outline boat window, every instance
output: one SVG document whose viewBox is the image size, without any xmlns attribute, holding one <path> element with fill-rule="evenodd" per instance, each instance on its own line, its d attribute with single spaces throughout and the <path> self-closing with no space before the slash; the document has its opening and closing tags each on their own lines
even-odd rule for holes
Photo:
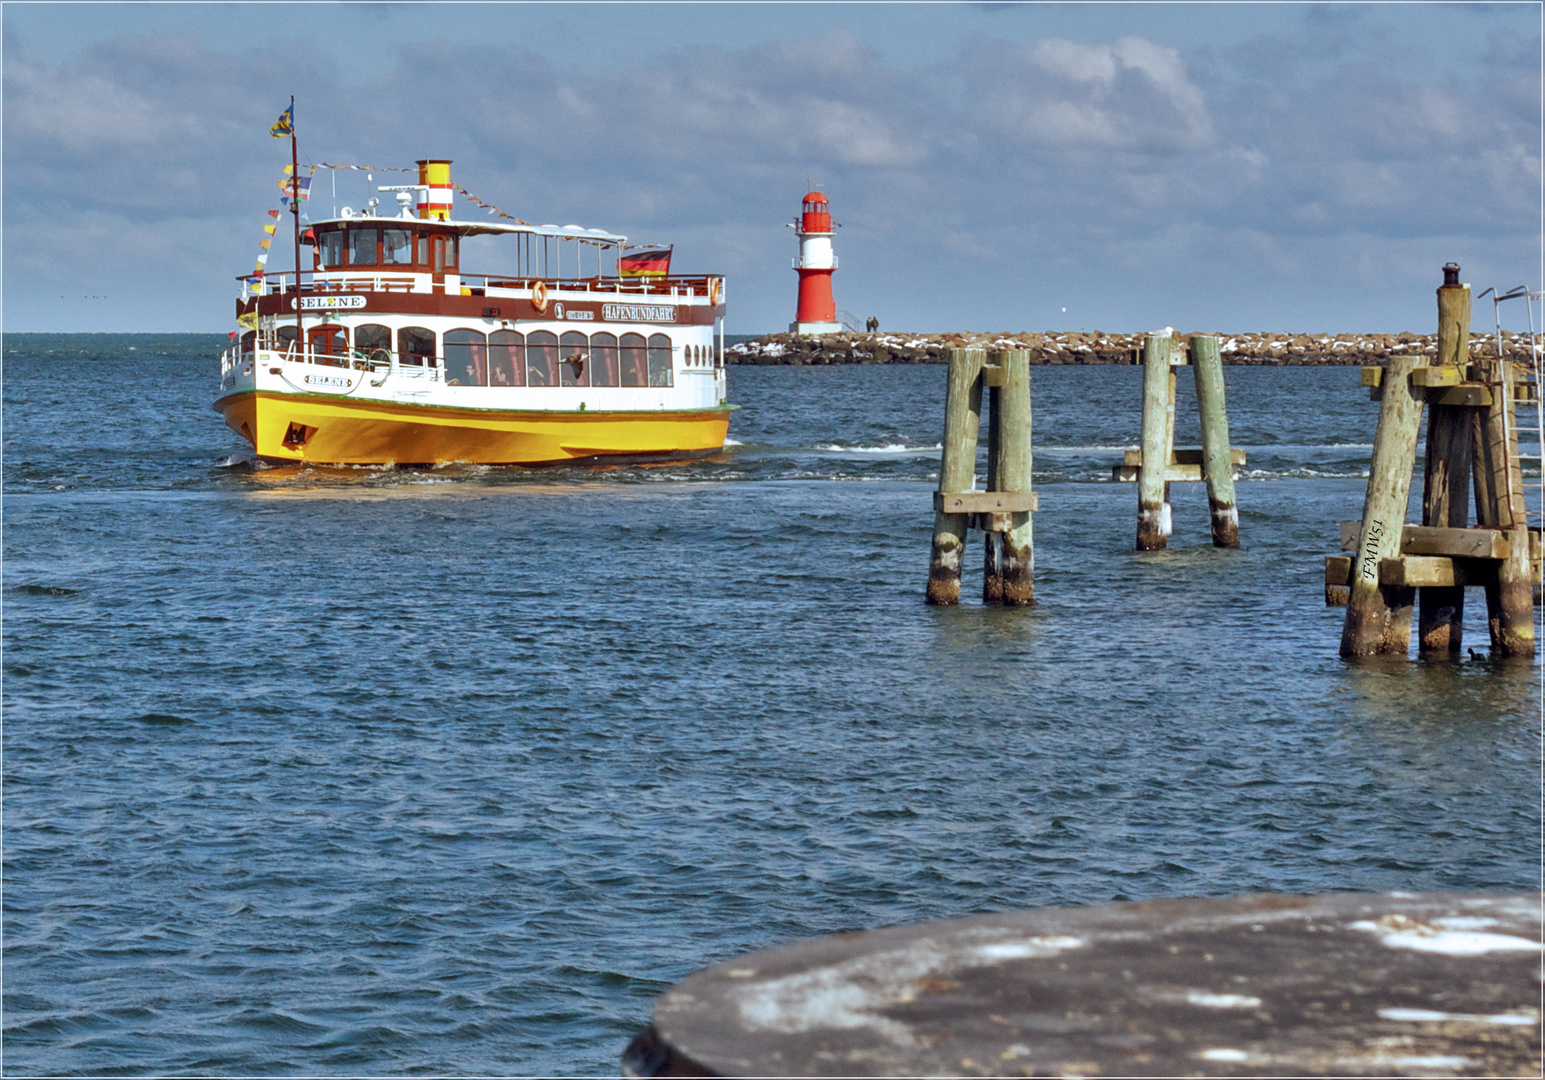
<svg viewBox="0 0 1545 1080">
<path fill-rule="evenodd" d="M 382 254 L 382 264 L 402 265 L 410 263 L 412 258 L 412 233 L 406 230 L 388 229 L 383 231 Z"/>
<path fill-rule="evenodd" d="M 323 232 L 320 236 L 317 251 L 318 264 L 327 268 L 335 268 L 344 265 L 344 234 L 337 230 Z"/>
<path fill-rule="evenodd" d="M 417 264 L 423 266 L 428 266 L 430 262 L 430 240 L 427 234 L 418 236 L 418 251 Z"/>
<path fill-rule="evenodd" d="M 496 387 L 511 387 L 524 385 L 526 368 L 524 335 L 519 332 L 507 330 L 498 330 L 489 335 L 489 385 Z"/>
<path fill-rule="evenodd" d="M 377 251 L 378 229 L 351 229 L 349 233 L 349 265 L 375 265 L 377 261 Z"/>
<path fill-rule="evenodd" d="M 280 351 L 289 352 L 293 347 L 297 339 L 297 328 L 292 324 L 284 324 L 276 328 L 275 335 L 277 342 L 275 347 Z"/>
<path fill-rule="evenodd" d="M 649 386 L 654 387 L 673 387 L 672 348 L 670 338 L 663 334 L 654 334 L 648 340 L 648 364 Z"/>
<path fill-rule="evenodd" d="M 620 340 L 620 353 L 621 385 L 625 387 L 641 387 L 648 386 L 645 338 L 638 333 L 623 334 Z"/>
<path fill-rule="evenodd" d="M 406 327 L 398 330 L 397 338 L 400 363 L 422 367 L 426 362 L 432 361 L 436 354 L 435 347 L 436 343 L 433 331 L 420 327 Z"/>
<path fill-rule="evenodd" d="M 527 343 L 527 386 L 554 386 L 559 384 L 558 371 L 558 339 L 554 334 L 544 331 L 530 333 Z"/>
<path fill-rule="evenodd" d="M 617 337 L 609 333 L 597 333 L 590 338 L 590 385 L 595 386 L 603 386 L 614 387 L 619 385 Z"/>
<path fill-rule="evenodd" d="M 392 332 L 388 327 L 378 324 L 364 324 L 354 327 L 354 348 L 360 354 L 377 363 L 389 363 L 392 350 Z"/>
<path fill-rule="evenodd" d="M 588 365 L 588 342 L 585 333 L 571 331 L 563 334 L 560 343 L 561 362 L 560 367 L 561 384 L 565 386 L 586 386 L 590 384 Z"/>
<path fill-rule="evenodd" d="M 449 385 L 487 385 L 486 348 L 485 335 L 477 330 L 460 328 L 448 331 L 444 334 L 443 341 L 445 380 Z"/>
<path fill-rule="evenodd" d="M 247 355 L 255 351 L 256 346 L 257 332 L 253 330 L 249 330 L 242 335 L 240 343 L 240 354 Z"/>
<path fill-rule="evenodd" d="M 454 269 L 457 265 L 457 238 L 453 235 L 446 238 L 446 262 L 447 266 Z"/>
<path fill-rule="evenodd" d="M 436 273 L 443 272 L 445 267 L 445 238 L 441 236 L 434 236 L 433 241 L 433 259 L 432 270 Z"/>
</svg>

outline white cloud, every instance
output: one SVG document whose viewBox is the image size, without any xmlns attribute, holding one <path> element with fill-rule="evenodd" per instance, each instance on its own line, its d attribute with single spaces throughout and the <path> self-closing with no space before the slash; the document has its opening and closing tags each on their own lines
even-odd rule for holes
<svg viewBox="0 0 1545 1080">
<path fill-rule="evenodd" d="M 153 147 L 175 138 L 194 138 L 199 131 L 195 118 L 128 88 L 104 74 L 80 71 L 66 78 L 32 64 L 7 62 L 5 69 L 6 137 L 54 144 L 74 154 L 97 153 L 129 147 Z"/>
<path fill-rule="evenodd" d="M 224 54 L 190 39 L 112 38 L 66 61 L 46 62 L 8 38 L 5 68 L 6 252 L 29 271 L 52 261 L 62 278 L 88 273 L 92 250 L 123 254 L 108 232 L 186 251 L 188 221 L 200 221 L 201 280 L 180 290 L 182 310 L 228 311 L 229 276 L 247 267 L 288 146 L 266 135 L 285 98 L 252 92 L 290 74 L 300 101 L 303 158 L 402 166 L 425 154 L 454 158 L 453 176 L 482 197 L 530 220 L 583 222 L 662 242 L 682 238 L 681 261 L 735 271 L 736 312 L 756 329 L 787 321 L 791 217 L 807 177 L 829 192 L 843 229 L 838 295 L 910 296 L 920 241 L 935 253 L 931 274 L 958 283 L 960 296 L 1025 295 L 1027 266 L 1045 266 L 1101 295 L 1130 296 L 1172 273 L 1174 245 L 1184 238 L 1227 238 L 1209 257 L 1258 283 L 1298 275 L 1318 245 L 1372 253 L 1399 248 L 1412 266 L 1442 265 L 1456 236 L 1500 252 L 1537 242 L 1540 166 L 1537 66 L 1458 64 L 1446 75 L 1416 54 L 1393 64 L 1370 46 L 1329 60 L 1316 48 L 1308 76 L 1288 62 L 1262 76 L 1260 50 L 1218 55 L 1119 27 L 1106 37 L 941 42 L 940 59 L 912 66 L 885 59 L 845 29 L 734 46 L 702 44 L 605 61 L 548 59 L 512 39 L 378 46 L 370 73 L 342 76 L 321 52 L 281 59 L 262 48 Z M 340 201 L 358 204 L 364 178 L 340 173 Z M 28 281 L 13 274 L 8 301 L 24 302 Z M 1361 282 L 1358 259 L 1335 264 Z"/>
<path fill-rule="evenodd" d="M 1216 138 L 1204 93 L 1190 81 L 1179 51 L 1128 35 L 1106 45 L 1083 45 L 1061 39 L 1044 39 L 1028 49 L 1006 49 L 989 46 L 968 61 L 980 69 L 971 76 L 976 89 L 971 110 L 996 137 L 1007 137 L 1030 148 L 1076 152 L 1118 151 L 1165 155 L 1207 149 Z"/>
<path fill-rule="evenodd" d="M 1037 43 L 1032 50 L 1033 61 L 1050 74 L 1074 82 L 1095 82 L 1107 87 L 1114 83 L 1117 71 L 1115 52 L 1110 46 L 1083 46 L 1061 39 L 1046 39 Z"/>
</svg>

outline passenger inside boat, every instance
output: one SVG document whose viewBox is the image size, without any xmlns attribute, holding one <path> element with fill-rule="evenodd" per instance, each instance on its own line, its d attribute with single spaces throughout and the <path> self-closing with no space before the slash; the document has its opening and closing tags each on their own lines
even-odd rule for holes
<svg viewBox="0 0 1545 1080">
<path fill-rule="evenodd" d="M 528 337 L 526 351 L 527 364 L 526 385 L 530 386 L 549 387 L 559 385 L 558 358 L 558 339 L 553 333 L 545 331 L 534 331 Z"/>
<path fill-rule="evenodd" d="M 514 387 L 524 385 L 525 361 L 524 335 L 516 331 L 500 330 L 489 334 L 489 385 L 495 387 Z"/>
<path fill-rule="evenodd" d="M 455 329 L 444 333 L 443 353 L 445 364 L 445 382 L 449 385 L 482 386 L 488 385 L 487 374 L 485 337 L 481 332 L 470 329 Z"/>
</svg>

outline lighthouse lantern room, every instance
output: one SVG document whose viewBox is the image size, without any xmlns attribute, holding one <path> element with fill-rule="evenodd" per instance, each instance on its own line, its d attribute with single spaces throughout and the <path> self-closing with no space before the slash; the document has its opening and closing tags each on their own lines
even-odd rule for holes
<svg viewBox="0 0 1545 1080">
<path fill-rule="evenodd" d="M 811 191 L 804 196 L 801 216 L 791 224 L 799 240 L 799 255 L 792 263 L 799 276 L 798 298 L 795 321 L 790 325 L 790 332 L 797 334 L 821 334 L 842 332 L 845 328 L 837 320 L 831 278 L 837 266 L 837 259 L 832 248 L 833 225 L 826 196 L 818 191 Z"/>
</svg>

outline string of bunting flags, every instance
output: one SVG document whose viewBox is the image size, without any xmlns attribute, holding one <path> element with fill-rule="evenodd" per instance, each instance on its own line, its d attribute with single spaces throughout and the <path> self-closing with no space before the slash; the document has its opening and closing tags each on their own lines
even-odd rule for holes
<svg viewBox="0 0 1545 1080">
<path fill-rule="evenodd" d="M 523 225 L 533 224 L 506 212 L 473 194 L 459 184 L 453 182 L 452 187 L 469 201 L 490 214 Z M 412 173 L 416 169 L 400 167 L 379 167 L 367 165 L 320 163 L 315 167 L 322 168 L 357 171 L 382 172 L 390 171 Z"/>
<path fill-rule="evenodd" d="M 452 182 L 452 186 L 469 201 L 483 209 L 487 212 L 500 218 L 507 219 L 521 225 L 530 225 L 531 223 L 507 213 L 492 204 L 486 202 L 468 191 L 459 184 Z"/>
<path fill-rule="evenodd" d="M 261 293 L 269 251 L 282 211 L 290 207 L 292 200 L 309 201 L 312 182 L 317 169 L 356 171 L 414 173 L 412 168 L 322 162 L 309 165 L 305 176 L 295 176 L 293 166 L 284 166 L 283 177 L 276 182 L 282 194 L 278 209 L 269 209 L 266 214 L 273 220 L 263 226 L 264 237 L 259 243 L 260 250 L 252 273 L 243 278 L 243 296 Z M 454 189 L 470 202 L 492 216 L 528 226 L 532 224 L 478 197 L 459 184 L 453 183 Z M 649 251 L 627 258 L 626 263 L 653 263 L 663 256 L 664 266 L 669 266 L 669 251 Z M 271 132 L 277 137 L 293 133 L 293 113 L 288 109 Z M 657 265 L 624 268 L 624 275 L 652 276 L 663 272 Z M 580 237 L 573 237 L 583 243 L 613 246 Z"/>
<path fill-rule="evenodd" d="M 285 165 L 283 169 L 283 177 L 276 182 L 282 193 L 279 208 L 266 211 L 273 221 L 263 226 L 264 237 L 259 243 L 260 250 L 255 263 L 254 271 L 244 279 L 243 299 L 249 290 L 254 294 L 260 293 L 273 238 L 276 233 L 277 223 L 283 210 L 288 209 L 293 198 L 309 202 L 311 184 L 316 166 L 311 167 L 310 174 L 298 177 L 293 176 L 293 166 Z"/>
</svg>

